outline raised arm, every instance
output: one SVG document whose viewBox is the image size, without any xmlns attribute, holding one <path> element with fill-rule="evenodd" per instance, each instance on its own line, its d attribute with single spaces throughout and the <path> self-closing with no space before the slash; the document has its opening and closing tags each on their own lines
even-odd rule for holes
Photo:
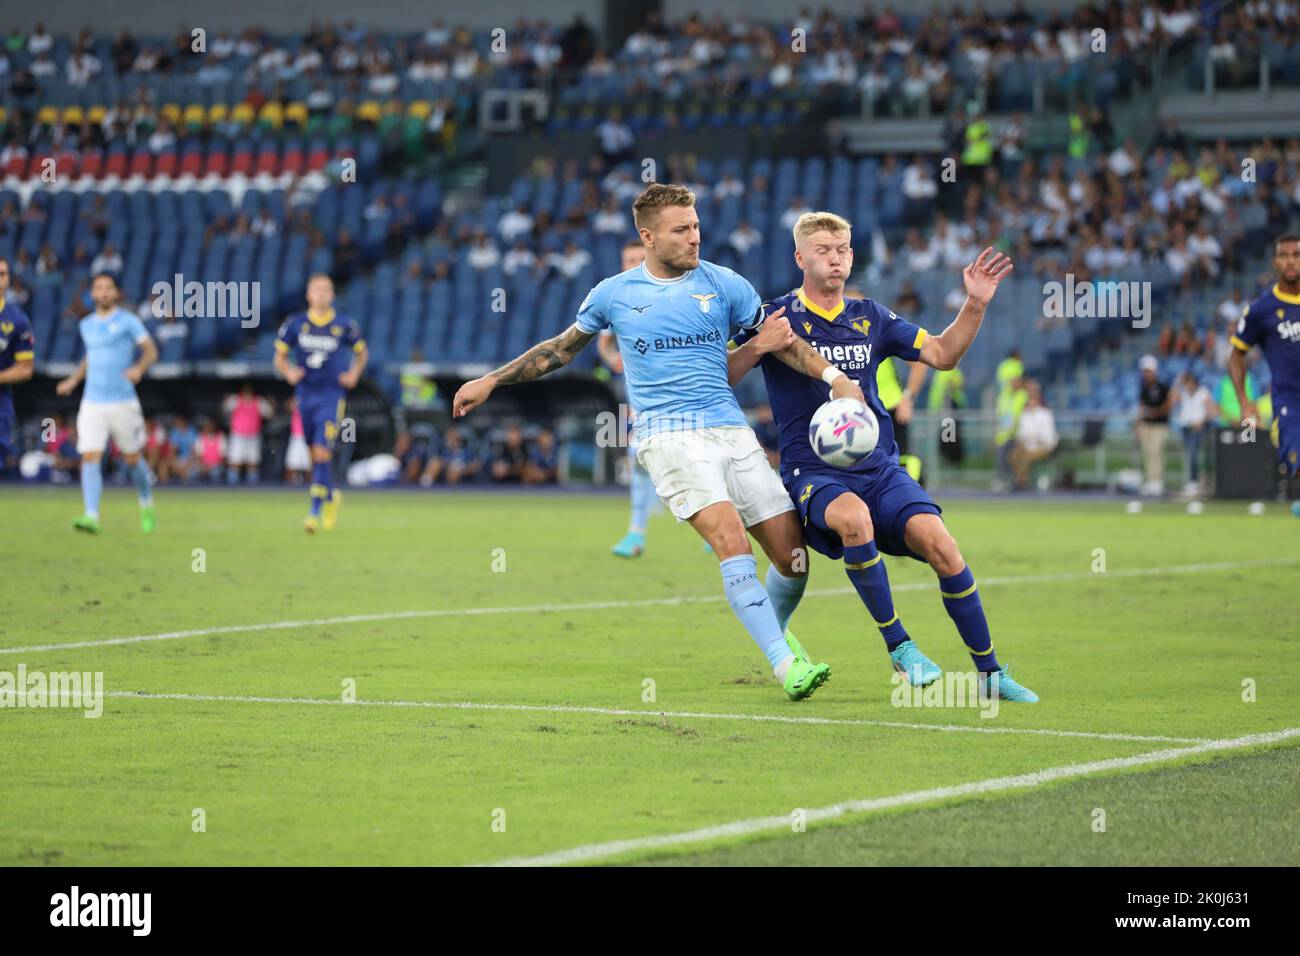
<svg viewBox="0 0 1300 956">
<path fill-rule="evenodd" d="M 576 323 L 558 335 L 538 344 L 510 362 L 485 376 L 466 383 L 458 390 L 453 399 L 453 417 L 461 417 L 485 402 L 496 387 L 535 380 L 570 363 L 577 354 L 595 337 L 595 333 L 583 332 Z"/>
<path fill-rule="evenodd" d="M 927 336 L 920 349 L 920 361 L 931 367 L 946 371 L 955 368 L 970 347 L 981 325 L 987 305 L 994 296 L 999 282 L 1013 270 L 1013 264 L 1008 257 L 988 246 L 977 259 L 963 270 L 963 280 L 967 297 L 955 319 L 941 334 Z"/>
</svg>

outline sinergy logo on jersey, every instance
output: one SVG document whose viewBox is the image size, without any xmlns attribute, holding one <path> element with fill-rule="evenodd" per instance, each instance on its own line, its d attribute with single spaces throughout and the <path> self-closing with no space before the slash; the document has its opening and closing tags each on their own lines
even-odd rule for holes
<svg viewBox="0 0 1300 956">
<path fill-rule="evenodd" d="M 819 345 L 811 342 L 826 359 L 842 368 L 863 369 L 869 364 L 872 346 L 870 343 L 864 345 L 860 343 L 828 345 Z"/>
</svg>

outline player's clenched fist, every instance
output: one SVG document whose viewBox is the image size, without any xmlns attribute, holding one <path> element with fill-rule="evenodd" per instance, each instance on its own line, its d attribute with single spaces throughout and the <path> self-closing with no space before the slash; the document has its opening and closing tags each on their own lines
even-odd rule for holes
<svg viewBox="0 0 1300 956">
<path fill-rule="evenodd" d="M 834 380 L 831 390 L 831 397 L 835 399 L 848 397 L 857 399 L 865 404 L 866 400 L 863 390 L 858 384 L 846 375 L 842 374 Z"/>
<path fill-rule="evenodd" d="M 491 376 L 485 376 L 466 383 L 456 392 L 453 401 L 453 417 L 458 418 L 463 416 L 486 401 L 495 387 L 495 383 Z"/>
<path fill-rule="evenodd" d="M 787 318 L 784 317 L 784 306 L 767 317 L 755 338 L 755 346 L 760 353 L 767 353 L 781 350 L 793 344 L 795 336 Z"/>
</svg>

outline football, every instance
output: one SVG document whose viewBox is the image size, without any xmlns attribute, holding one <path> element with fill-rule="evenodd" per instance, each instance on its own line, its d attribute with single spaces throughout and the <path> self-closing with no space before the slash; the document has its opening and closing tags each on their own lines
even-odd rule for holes
<svg viewBox="0 0 1300 956">
<path fill-rule="evenodd" d="M 845 397 L 831 400 L 820 406 L 810 420 L 809 439 L 814 452 L 826 463 L 838 468 L 851 468 L 867 458 L 876 447 L 879 437 L 879 427 L 876 417 L 865 404 L 857 399 Z"/>
</svg>

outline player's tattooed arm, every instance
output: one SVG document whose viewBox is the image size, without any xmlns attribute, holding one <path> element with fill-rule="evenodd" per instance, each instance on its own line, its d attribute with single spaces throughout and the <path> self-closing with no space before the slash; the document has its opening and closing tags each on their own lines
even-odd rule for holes
<svg viewBox="0 0 1300 956">
<path fill-rule="evenodd" d="M 595 333 L 584 332 L 575 324 L 558 335 L 534 346 L 517 358 L 485 376 L 467 383 L 458 390 L 453 400 L 453 417 L 460 417 L 487 400 L 494 388 L 499 385 L 510 385 L 535 380 L 566 365 L 595 337 Z"/>
<path fill-rule="evenodd" d="M 822 379 L 825 372 L 832 364 L 804 339 L 795 336 L 793 342 L 788 346 L 772 353 L 775 357 L 795 370 L 816 379 Z M 835 398 L 851 397 L 866 402 L 865 396 L 860 386 L 847 375 L 842 372 L 833 381 L 831 387 L 831 395 Z"/>
<path fill-rule="evenodd" d="M 992 300 L 1000 281 L 1012 272 L 1013 266 L 1010 258 L 988 246 L 963 272 L 963 280 L 967 297 L 956 318 L 941 335 L 927 337 L 920 351 L 920 361 L 934 368 L 946 371 L 955 368 L 972 344 L 982 322 L 987 305 Z"/>
<path fill-rule="evenodd" d="M 728 383 L 734 387 L 760 361 L 763 355 L 789 346 L 796 338 L 787 319 L 783 315 L 784 309 L 779 309 L 764 321 L 758 333 L 742 345 L 728 352 Z"/>
</svg>

